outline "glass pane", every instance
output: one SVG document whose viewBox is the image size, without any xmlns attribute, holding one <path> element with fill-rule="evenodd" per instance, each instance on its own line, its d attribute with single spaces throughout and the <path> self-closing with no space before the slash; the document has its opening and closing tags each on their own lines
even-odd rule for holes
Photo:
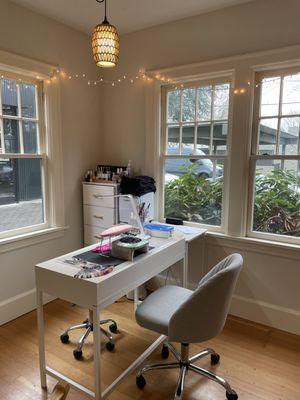
<svg viewBox="0 0 300 400">
<path fill-rule="evenodd" d="M 178 90 L 174 91 L 168 92 L 168 115 L 167 119 L 169 123 L 174 122 L 179 122 L 180 120 L 180 91 Z"/>
<path fill-rule="evenodd" d="M 183 126 L 182 127 L 182 145 L 181 154 L 193 154 L 194 152 L 194 141 L 195 129 L 195 125 L 185 125 Z"/>
<path fill-rule="evenodd" d="M 276 118 L 273 118 L 269 119 L 263 119 L 260 121 L 259 130 L 259 154 L 267 154 L 272 155 L 276 153 L 276 141 L 277 135 L 278 119 Z"/>
<path fill-rule="evenodd" d="M 37 124 L 34 122 L 26 121 L 24 122 L 23 123 L 23 128 L 24 148 L 24 152 L 27 153 L 36 153 L 38 152 L 37 143 Z"/>
<path fill-rule="evenodd" d="M 227 146 L 228 128 L 228 124 L 226 123 L 214 123 L 213 128 L 213 154 L 222 154 L 222 155 L 226 154 L 227 150 Z"/>
<path fill-rule="evenodd" d="M 210 154 L 210 138 L 211 124 L 200 124 L 202 125 L 198 125 L 197 132 L 197 149 L 201 150 L 203 153 L 204 154 Z"/>
<path fill-rule="evenodd" d="M 211 111 L 212 93 L 212 89 L 211 85 L 206 87 L 201 87 L 197 89 L 198 91 L 197 96 L 198 96 L 197 100 L 198 102 L 197 119 L 200 121 L 206 121 L 211 120 Z"/>
<path fill-rule="evenodd" d="M 188 158 L 182 159 L 167 159 L 165 162 L 165 217 L 174 217 L 183 218 L 184 220 L 212 225 L 221 225 L 223 181 L 223 160 L 213 160 L 208 159 L 196 160 L 192 160 Z"/>
<path fill-rule="evenodd" d="M 214 121 L 215 120 L 221 120 L 228 119 L 229 101 L 230 84 L 221 84 L 219 85 L 215 85 L 214 90 L 213 116 Z"/>
<path fill-rule="evenodd" d="M 298 155 L 299 128 L 300 129 L 300 117 L 292 117 L 290 118 L 282 118 L 280 128 L 280 147 L 279 152 L 283 155 Z"/>
<path fill-rule="evenodd" d="M 16 153 L 20 152 L 19 131 L 19 122 L 15 120 L 9 119 L 4 118 L 3 121 L 4 137 L 5 145 L 5 149 L 7 153 Z"/>
<path fill-rule="evenodd" d="M 22 112 L 22 116 L 25 117 L 32 118 L 36 118 L 36 89 L 35 85 L 29 84 L 20 84 L 21 106 Z"/>
<path fill-rule="evenodd" d="M 43 223 L 44 222 L 43 203 L 42 189 L 41 168 L 41 160 L 37 159 L 0 159 L 0 232 Z"/>
<path fill-rule="evenodd" d="M 177 126 L 169 126 L 168 129 L 168 137 L 167 142 L 168 140 L 167 149 L 167 154 L 180 154 L 180 128 L 177 124 Z"/>
<path fill-rule="evenodd" d="M 280 85 L 280 77 L 273 77 L 269 78 L 263 79 L 261 86 L 261 97 L 260 116 L 277 116 L 279 112 L 279 107 Z"/>
<path fill-rule="evenodd" d="M 17 88 L 16 81 L 7 79 L 2 79 L 1 82 L 2 105 L 3 114 L 6 115 L 18 116 L 18 103 Z"/>
<path fill-rule="evenodd" d="M 300 162 L 296 160 L 259 160 L 256 165 L 254 210 L 253 229 L 255 231 L 265 232 L 274 234 L 296 236 L 300 236 Z"/>
<path fill-rule="evenodd" d="M 184 89 L 182 92 L 183 99 L 182 112 L 182 121 L 194 121 L 195 119 L 195 99 L 196 89 L 194 88 L 187 88 L 189 89 Z"/>
<path fill-rule="evenodd" d="M 284 77 L 283 82 L 282 108 L 282 114 L 287 115 L 300 114 L 300 75 L 296 75 L 288 76 Z"/>
</svg>

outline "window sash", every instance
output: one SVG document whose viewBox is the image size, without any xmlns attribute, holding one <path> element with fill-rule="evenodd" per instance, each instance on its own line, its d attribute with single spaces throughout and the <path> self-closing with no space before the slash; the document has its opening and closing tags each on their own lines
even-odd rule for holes
<svg viewBox="0 0 300 400">
<path fill-rule="evenodd" d="M 231 95 L 232 91 L 231 86 L 231 80 L 228 78 L 213 79 L 209 80 L 184 83 L 184 87 L 178 83 L 178 89 L 174 88 L 174 86 L 163 86 L 162 107 L 163 111 L 162 116 L 162 141 L 163 145 L 161 149 L 162 154 L 169 155 L 167 154 L 168 142 L 168 127 L 179 127 L 179 153 L 181 156 L 182 146 L 182 127 L 194 125 L 194 141 L 193 145 L 195 150 L 197 145 L 197 133 L 198 127 L 205 124 L 210 125 L 210 142 L 208 155 L 211 156 L 215 155 L 213 151 L 213 137 L 214 125 L 219 124 L 229 124 L 230 118 L 231 103 L 232 103 Z M 214 103 L 215 87 L 224 84 L 229 84 L 229 90 L 228 115 L 227 119 L 222 119 L 214 118 Z M 207 87 L 212 86 L 212 92 L 210 108 L 210 119 L 202 120 L 198 119 L 198 89 Z M 191 89 L 195 88 L 195 116 L 193 120 L 189 121 L 182 121 L 183 97 L 183 91 L 186 89 Z M 168 122 L 168 93 L 176 90 L 180 91 L 180 113 L 178 122 Z M 229 132 L 227 136 L 226 150 L 225 155 L 228 155 L 228 144 Z"/>
<path fill-rule="evenodd" d="M 158 157 L 159 165 L 159 184 L 160 190 L 159 197 L 158 218 L 161 220 L 165 219 L 165 188 L 164 166 L 165 160 L 175 158 L 186 158 L 198 160 L 205 159 L 209 159 L 214 160 L 219 159 L 223 159 L 223 180 L 222 197 L 221 224 L 220 226 L 188 221 L 184 221 L 185 225 L 198 227 L 200 226 L 211 231 L 220 232 L 224 232 L 227 217 L 226 212 L 227 208 L 228 194 L 226 188 L 228 188 L 229 170 L 228 166 L 229 162 L 230 147 L 232 124 L 232 104 L 233 100 L 232 91 L 232 76 L 225 76 L 216 78 L 202 80 L 200 79 L 190 82 L 182 81 L 178 83 L 179 90 L 190 88 L 197 88 L 225 84 L 229 84 L 229 95 L 228 116 L 227 120 L 221 119 L 201 121 L 197 119 L 197 111 L 198 103 L 196 98 L 195 121 L 189 122 L 181 121 L 181 110 L 180 113 L 180 122 L 169 123 L 167 120 L 168 114 L 168 92 L 175 90 L 173 85 L 165 85 L 161 87 L 161 123 L 158 147 L 159 151 Z M 199 124 L 211 123 L 213 129 L 213 123 L 228 123 L 227 144 L 226 154 L 213 154 L 210 146 L 210 154 L 204 155 L 189 155 L 179 154 L 173 155 L 167 154 L 168 140 L 167 132 L 169 126 L 180 126 L 180 144 L 182 137 L 182 126 L 189 125 L 195 123 L 196 128 Z M 179 87 L 181 83 L 184 83 L 184 88 Z M 196 131 L 193 139 L 197 140 Z M 214 114 L 211 111 L 211 116 Z"/>
<path fill-rule="evenodd" d="M 287 115 L 282 113 L 282 103 L 283 81 L 284 77 L 291 75 L 300 73 L 300 67 L 297 68 L 280 70 L 276 70 L 257 73 L 255 82 L 253 116 L 251 150 L 249 172 L 249 187 L 246 236 L 253 237 L 261 239 L 270 240 L 286 243 L 300 243 L 300 237 L 263 232 L 254 231 L 253 227 L 254 215 L 255 189 L 256 166 L 258 160 L 270 160 L 268 161 L 283 160 L 300 161 L 300 139 L 298 139 L 298 154 L 294 155 L 283 155 L 279 154 L 280 136 L 279 131 L 280 133 L 281 120 L 284 118 L 300 117 L 300 114 L 291 114 Z M 264 78 L 270 78 L 280 76 L 280 91 L 278 109 L 278 114 L 271 116 L 261 116 L 260 111 L 262 88 L 261 84 Z M 259 154 L 259 126 L 261 121 L 272 118 L 277 118 L 278 120 L 276 132 L 276 153 L 271 155 L 265 154 Z"/>
<path fill-rule="evenodd" d="M 43 91 L 43 82 L 36 79 L 6 71 L 0 71 L 0 79 L 10 79 L 16 81 L 17 86 L 18 104 L 18 115 L 14 116 L 4 114 L 2 108 L 2 95 L 0 91 L 0 131 L 1 141 L 0 154 L 0 159 L 37 159 L 41 160 L 41 190 L 43 202 L 43 211 L 44 221 L 40 224 L 27 226 L 0 232 L 0 240 L 17 236 L 24 234 L 49 228 L 51 224 L 50 217 L 50 210 L 47 175 L 48 161 L 46 150 L 46 132 L 44 120 Z M 20 89 L 19 82 L 26 84 L 35 85 L 36 89 L 35 104 L 36 116 L 33 118 L 22 116 L 22 112 L 20 96 Z M 19 134 L 20 152 L 14 153 L 6 152 L 3 122 L 4 119 L 18 121 Z M 32 122 L 37 124 L 37 153 L 25 153 L 24 150 L 23 127 L 23 122 Z"/>
<path fill-rule="evenodd" d="M 41 122 L 44 120 L 43 99 L 43 85 L 41 81 L 25 76 L 12 73 L 5 71 L 0 71 L 0 75 L 1 79 L 10 79 L 16 81 L 17 86 L 18 108 L 18 115 L 15 116 L 3 114 L 2 105 L 2 94 L 0 88 L 0 131 L 1 145 L 0 150 L 1 150 L 0 154 L 7 154 L 5 147 L 5 142 L 3 120 L 13 120 L 18 121 L 19 134 L 20 148 L 20 152 L 14 154 L 41 154 L 45 153 L 45 125 Z M 22 112 L 20 91 L 20 87 L 19 85 L 20 81 L 25 84 L 35 85 L 36 89 L 35 104 L 36 114 L 35 118 L 26 117 L 22 116 Z M 37 124 L 37 153 L 24 153 L 24 143 L 23 126 L 23 122 L 32 122 Z"/>
</svg>

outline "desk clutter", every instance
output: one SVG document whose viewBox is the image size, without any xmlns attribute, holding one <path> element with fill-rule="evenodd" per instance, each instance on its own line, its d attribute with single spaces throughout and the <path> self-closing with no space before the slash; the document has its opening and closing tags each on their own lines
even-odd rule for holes
<svg viewBox="0 0 300 400">
<path fill-rule="evenodd" d="M 149 240 L 141 236 L 139 231 L 134 227 L 130 225 L 116 225 L 102 232 L 100 244 L 91 250 L 82 253 L 65 260 L 62 262 L 78 267 L 79 271 L 74 276 L 74 278 L 83 279 L 89 279 L 106 275 L 113 271 L 114 267 L 126 261 L 133 261 L 134 257 L 142 253 L 145 253 L 149 251 Z M 108 240 L 108 243 L 103 243 L 104 238 Z"/>
<path fill-rule="evenodd" d="M 155 214 L 154 209 L 154 197 L 156 188 L 154 179 L 148 176 L 134 176 L 132 172 L 131 163 L 130 161 L 126 167 L 111 165 L 99 165 L 94 169 L 86 172 L 83 184 L 83 205 L 84 227 L 84 245 L 86 246 L 99 243 L 103 231 L 115 225 L 124 224 L 128 224 L 135 225 L 132 203 L 128 196 L 131 195 L 140 220 L 142 224 L 153 219 Z"/>
</svg>

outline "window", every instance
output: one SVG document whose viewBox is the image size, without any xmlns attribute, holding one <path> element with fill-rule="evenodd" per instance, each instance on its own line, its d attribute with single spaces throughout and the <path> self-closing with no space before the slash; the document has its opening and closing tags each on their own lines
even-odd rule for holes
<svg viewBox="0 0 300 400">
<path fill-rule="evenodd" d="M 31 78 L 13 75 L 6 72 L 0 72 L 1 77 L 0 82 L 0 237 L 10 236 L 29 229 L 33 230 L 45 227 L 47 222 L 47 216 L 45 204 L 45 165 L 46 159 L 42 112 L 43 107 L 41 107 L 42 87 L 40 82 Z"/>
<path fill-rule="evenodd" d="M 226 164 L 228 143 L 228 129 L 230 94 L 230 83 L 226 81 L 213 81 L 181 85 L 179 89 L 172 87 L 163 87 L 162 140 L 162 163 L 164 182 L 164 217 L 178 217 L 190 222 L 200 223 L 212 226 L 222 226 L 223 190 L 224 172 Z"/>
<path fill-rule="evenodd" d="M 283 240 L 284 237 L 300 237 L 300 141 L 299 137 L 300 127 L 300 76 L 299 71 L 287 71 L 279 73 L 266 73 L 257 75 L 256 83 L 251 164 L 252 175 L 250 228 L 248 234 L 252 236 L 271 235 L 276 239 Z"/>
</svg>

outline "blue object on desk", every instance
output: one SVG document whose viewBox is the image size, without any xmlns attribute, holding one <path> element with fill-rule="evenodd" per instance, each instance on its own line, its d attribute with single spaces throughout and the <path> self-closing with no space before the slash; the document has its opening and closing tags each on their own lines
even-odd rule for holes
<svg viewBox="0 0 300 400">
<path fill-rule="evenodd" d="M 161 237 L 170 237 L 173 231 L 174 231 L 174 227 L 172 226 L 160 224 L 149 223 L 144 225 L 144 229 L 152 236 Z"/>
</svg>

